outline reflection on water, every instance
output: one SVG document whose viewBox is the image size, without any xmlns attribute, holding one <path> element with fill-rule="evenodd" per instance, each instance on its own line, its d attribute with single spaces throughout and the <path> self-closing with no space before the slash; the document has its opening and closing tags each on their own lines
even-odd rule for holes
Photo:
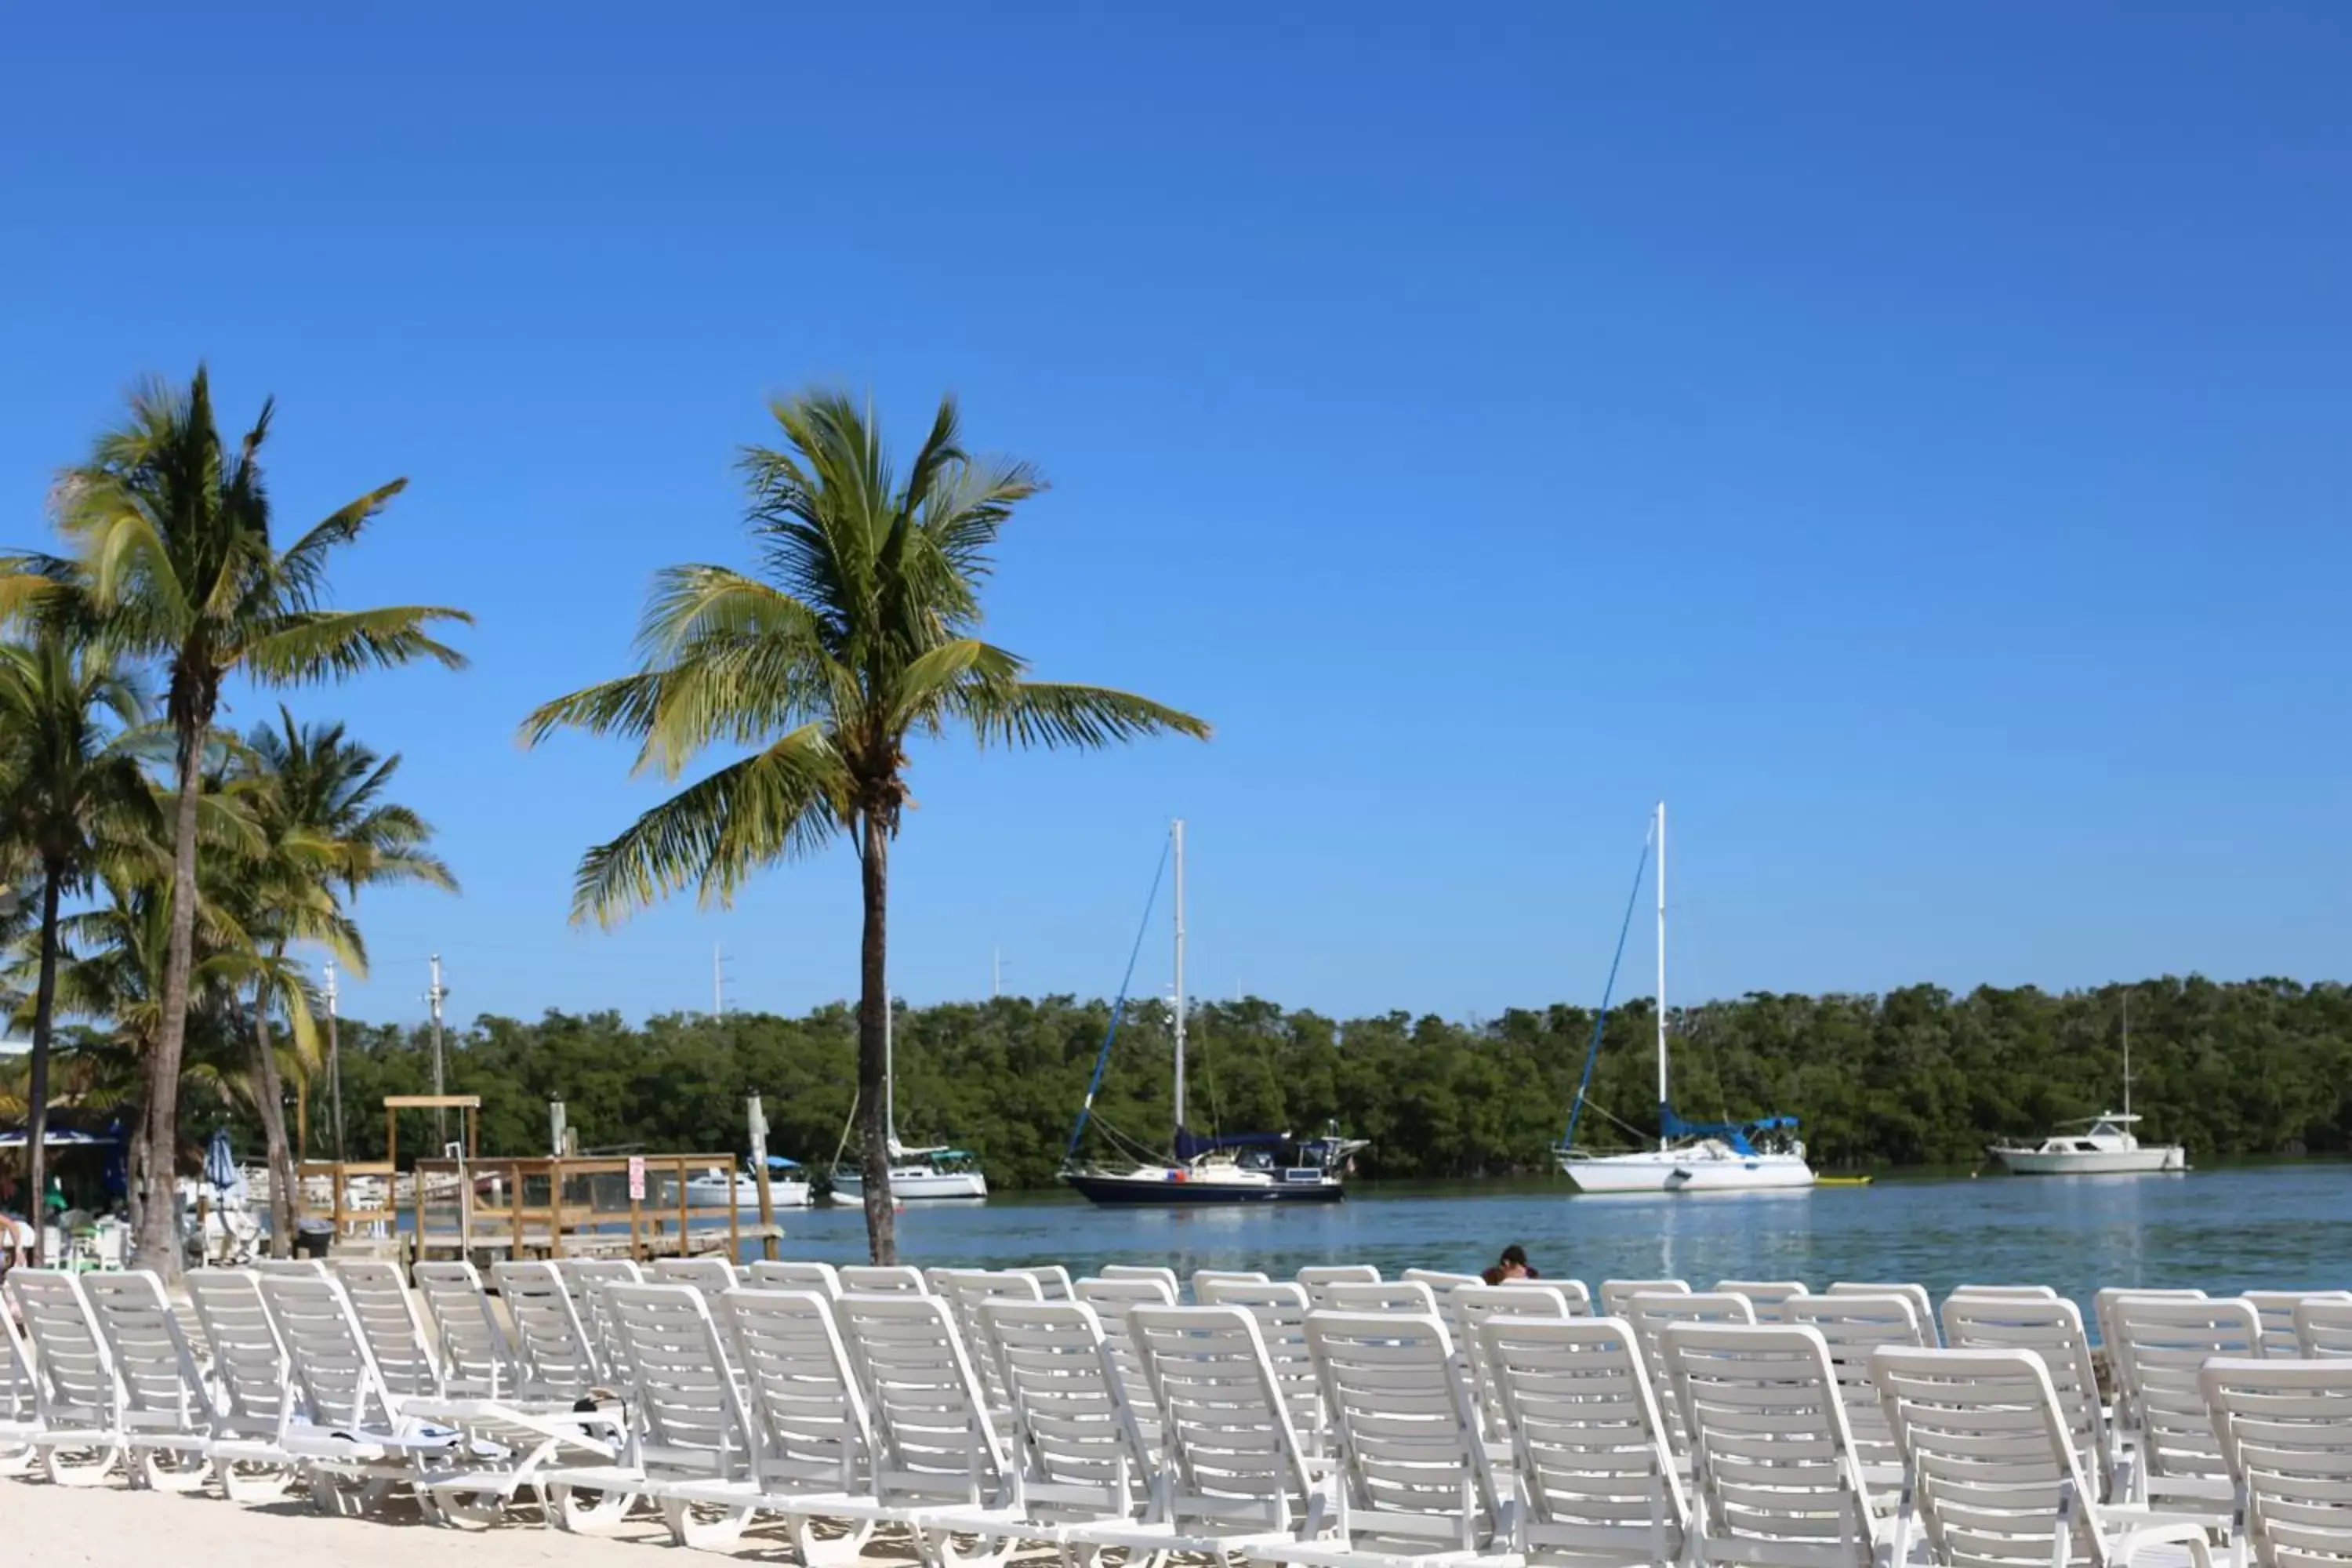
<svg viewBox="0 0 2352 1568">
<path fill-rule="evenodd" d="M 1063 1194 L 997 1198 L 983 1205 L 909 1205 L 898 1218 L 902 1258 L 914 1264 L 993 1267 L 1059 1261 L 1079 1275 L 1111 1261 L 1162 1263 L 1185 1275 L 1200 1268 L 1256 1268 L 1282 1277 L 1310 1262 L 1370 1261 L 1390 1274 L 1412 1265 L 1475 1272 L 1516 1240 L 1543 1273 L 1585 1279 L 1682 1277 L 1703 1288 L 1719 1279 L 1922 1282 L 1937 1298 L 1959 1283 L 2047 1283 L 2085 1306 L 2101 1284 L 2207 1288 L 2339 1288 L 2352 1282 L 2352 1164 L 2311 1163 L 2156 1176 L 1956 1179 L 1888 1182 L 1869 1187 L 1749 1194 L 1576 1196 L 1563 1181 L 1363 1186 L 1347 1203 L 1267 1209 L 1100 1210 Z M 862 1211 L 822 1208 L 783 1213 L 783 1256 L 841 1262 L 864 1260 Z"/>
</svg>

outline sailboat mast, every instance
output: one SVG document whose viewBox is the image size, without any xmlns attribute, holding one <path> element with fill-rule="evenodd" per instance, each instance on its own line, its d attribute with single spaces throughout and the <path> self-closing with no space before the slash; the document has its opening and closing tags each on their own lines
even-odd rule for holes
<svg viewBox="0 0 2352 1568">
<path fill-rule="evenodd" d="M 1171 820 L 1172 854 L 1174 866 L 1173 894 L 1174 931 L 1173 985 L 1174 1088 L 1173 1100 L 1175 1126 L 1181 1133 L 1185 1125 L 1185 1039 L 1186 1034 L 1184 973 L 1185 943 L 1184 884 L 1184 821 L 1180 818 Z"/>
<path fill-rule="evenodd" d="M 1666 876 L 1665 804 L 1662 801 L 1657 804 L 1654 827 L 1656 837 L 1656 1000 L 1657 1095 L 1661 1119 L 1659 1147 L 1663 1151 L 1669 1145 L 1664 1119 L 1669 1100 L 1666 1006 Z"/>
<path fill-rule="evenodd" d="M 2122 1000 L 2122 1040 L 2124 1092 L 2123 1112 L 2127 1118 L 2131 1113 L 2131 1091 L 2132 1079 L 2130 1064 L 2129 995 L 2127 991 Z"/>
</svg>

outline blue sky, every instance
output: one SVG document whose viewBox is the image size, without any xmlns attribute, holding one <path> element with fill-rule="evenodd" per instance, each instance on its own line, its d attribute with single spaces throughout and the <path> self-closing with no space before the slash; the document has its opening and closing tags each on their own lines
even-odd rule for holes
<svg viewBox="0 0 2352 1568">
<path fill-rule="evenodd" d="M 1034 458 L 1055 482 L 1006 538 L 990 629 L 1047 674 L 1129 686 L 1205 714 L 1218 738 L 1079 760 L 924 749 L 893 882 L 896 989 L 917 1001 L 984 994 L 1000 945 L 1008 988 L 1102 993 L 1115 984 L 1167 816 L 1191 819 L 1194 983 L 1330 1009 L 1475 1012 L 1596 994 L 1650 801 L 1671 801 L 1685 994 L 2029 982 L 2059 987 L 2164 971 L 2337 976 L 2352 923 L 2342 586 L 2352 560 L 2352 110 L 2341 89 L 2352 15 L 2338 5 L 1503 7 L 197 7 L 136 5 L 28 10 L 1 52 L 0 541 L 40 541 L 44 489 L 146 374 L 211 363 L 226 410 L 280 398 L 270 472 L 289 528 L 396 473 L 412 486 L 340 577 L 341 602 L 452 601 L 478 615 L 470 673 L 409 672 L 291 700 L 405 757 L 404 796 L 436 822 L 467 893 L 367 898 L 376 970 L 347 1014 L 416 1018 L 430 951 L 445 954 L 454 1013 L 705 1007 L 719 941 L 733 1005 L 798 1011 L 854 985 L 856 873 L 845 853 L 770 875 L 723 915 L 678 900 L 610 935 L 565 923 L 575 858 L 657 797 L 616 746 L 575 739 L 522 753 L 513 729 L 534 702 L 622 668 L 649 573 L 678 560 L 745 561 L 732 453 L 766 434 L 765 397 L 817 381 L 866 389 L 906 437 L 942 389 L 962 396 L 976 443 Z"/>
</svg>

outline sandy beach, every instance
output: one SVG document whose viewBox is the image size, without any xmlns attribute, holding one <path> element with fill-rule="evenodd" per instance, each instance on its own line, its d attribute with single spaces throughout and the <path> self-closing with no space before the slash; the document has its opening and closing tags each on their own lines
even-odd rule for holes
<svg viewBox="0 0 2352 1568">
<path fill-rule="evenodd" d="M 253 1508 L 204 1494 L 184 1496 L 129 1489 L 120 1485 L 79 1490 L 22 1479 L 0 1482 L 0 1558 L 15 1568 L 65 1568 L 68 1565 L 138 1563 L 152 1552 L 181 1568 L 289 1568 L 300 1564 L 333 1564 L 340 1568 L 622 1568 L 658 1563 L 668 1539 L 658 1520 L 648 1514 L 623 1537 L 607 1539 L 568 1535 L 526 1521 L 488 1531 L 461 1531 L 425 1524 L 414 1509 L 398 1505 L 382 1519 L 337 1519 L 315 1512 L 305 1499 Z"/>
</svg>

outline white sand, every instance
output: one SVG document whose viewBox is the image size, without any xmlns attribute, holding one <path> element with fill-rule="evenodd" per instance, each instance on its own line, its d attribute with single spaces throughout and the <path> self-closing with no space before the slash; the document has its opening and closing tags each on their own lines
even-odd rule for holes
<svg viewBox="0 0 2352 1568">
<path fill-rule="evenodd" d="M 551 1531 L 530 1519 L 488 1531 L 465 1531 L 425 1524 L 413 1507 L 397 1502 L 382 1519 L 337 1519 L 316 1513 L 303 1499 L 255 1508 L 229 1502 L 212 1493 L 176 1495 L 129 1490 L 117 1481 L 98 1489 L 67 1489 L 28 1479 L 0 1480 L 0 1562 L 11 1568 L 63 1568 L 67 1564 L 130 1568 L 647 1568 L 678 1561 L 657 1518 L 648 1514 L 620 1539 L 583 1538 Z M 782 1542 L 745 1542 L 751 1552 Z"/>
</svg>

